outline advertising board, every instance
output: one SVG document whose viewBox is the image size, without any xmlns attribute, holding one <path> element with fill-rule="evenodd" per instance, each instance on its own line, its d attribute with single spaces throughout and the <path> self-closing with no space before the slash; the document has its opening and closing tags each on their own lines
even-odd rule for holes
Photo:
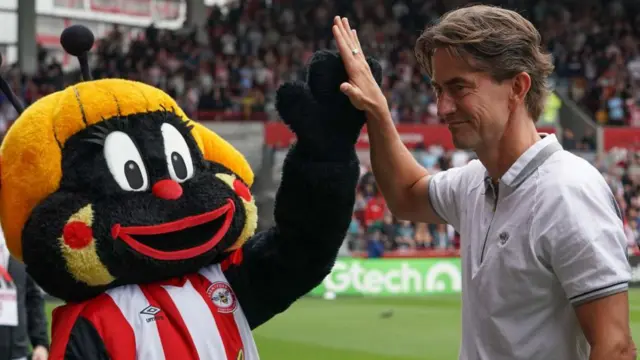
<svg viewBox="0 0 640 360">
<path fill-rule="evenodd" d="M 603 142 L 604 140 L 603 148 L 606 152 L 614 148 L 620 148 L 632 150 L 640 150 L 640 128 L 628 127 L 621 127 L 617 128 L 613 127 L 605 127 L 603 130 Z"/>
<path fill-rule="evenodd" d="M 459 258 L 422 258 L 400 259 L 373 259 L 339 258 L 336 262 L 330 274 L 326 277 L 321 285 L 311 291 L 311 295 L 324 295 L 329 292 L 338 295 L 387 296 L 416 296 L 436 294 L 455 294 L 461 292 L 461 270 Z"/>
</svg>

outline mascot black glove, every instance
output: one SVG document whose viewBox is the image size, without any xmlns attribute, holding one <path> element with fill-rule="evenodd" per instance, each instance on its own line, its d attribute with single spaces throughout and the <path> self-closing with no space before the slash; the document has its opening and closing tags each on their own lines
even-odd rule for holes
<svg viewBox="0 0 640 360">
<path fill-rule="evenodd" d="M 349 80 L 339 53 L 327 50 L 323 50 L 315 53 L 310 62 L 305 82 L 297 82 L 284 84 L 277 92 L 277 109 L 283 120 L 297 136 L 297 148 L 306 156 L 318 161 L 338 161 L 351 158 L 354 154 L 355 146 L 365 121 L 365 113 L 352 106 L 348 98 L 340 90 L 340 84 Z M 381 85 L 382 71 L 380 64 L 374 59 L 369 57 L 367 61 L 377 82 Z"/>
</svg>

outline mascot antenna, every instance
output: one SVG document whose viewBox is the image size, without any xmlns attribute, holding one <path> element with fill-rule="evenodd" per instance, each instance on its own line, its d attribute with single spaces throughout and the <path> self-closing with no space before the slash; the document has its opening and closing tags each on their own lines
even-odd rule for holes
<svg viewBox="0 0 640 360">
<path fill-rule="evenodd" d="M 90 29 L 82 25 L 72 25 L 63 31 L 60 37 L 60 43 L 66 52 L 78 58 L 80 64 L 83 80 L 88 81 L 92 80 L 91 73 L 89 68 L 87 55 L 94 43 L 94 36 Z"/>
</svg>

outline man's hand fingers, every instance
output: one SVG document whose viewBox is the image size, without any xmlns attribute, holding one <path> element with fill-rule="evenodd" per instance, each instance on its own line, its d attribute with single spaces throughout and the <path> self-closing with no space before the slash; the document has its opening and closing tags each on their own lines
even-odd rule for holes
<svg viewBox="0 0 640 360">
<path fill-rule="evenodd" d="M 350 56 L 358 58 L 357 57 L 362 54 L 362 50 L 359 45 L 357 41 L 357 40 L 354 39 L 352 29 L 351 29 L 347 18 L 342 18 L 342 26 L 343 34 L 347 40 L 348 45 L 351 52 L 354 50 L 359 50 L 360 52 L 359 54 L 355 54 L 351 53 Z"/>
<path fill-rule="evenodd" d="M 340 36 L 341 41 L 344 45 L 344 47 L 340 49 L 341 55 L 347 59 L 351 60 L 353 57 L 352 50 L 356 48 L 352 40 L 351 35 L 351 31 L 346 29 L 348 25 L 345 25 L 346 19 L 341 19 L 340 17 L 336 17 L 335 23 L 336 31 Z M 335 40 L 338 41 L 338 39 Z"/>
<path fill-rule="evenodd" d="M 344 28 L 345 34 L 350 41 L 350 46 L 351 44 L 352 48 L 355 46 L 355 42 L 353 42 L 353 40 L 351 36 L 351 30 L 348 19 L 345 17 L 346 18 L 342 18 L 343 30 Z"/>
<path fill-rule="evenodd" d="M 350 26 L 349 22 L 347 18 L 343 18 L 342 20 L 343 28 L 344 28 L 346 37 L 349 39 L 349 45 L 352 50 L 355 49 L 359 50 L 360 53 L 356 56 L 360 55 L 364 60 L 364 54 L 358 38 L 355 29 L 351 29 Z"/>
<path fill-rule="evenodd" d="M 342 34 L 339 24 L 335 24 L 332 29 L 338 50 L 342 58 L 345 63 L 345 67 L 347 65 L 350 54 L 350 50 L 345 38 Z"/>
<path fill-rule="evenodd" d="M 352 36 L 353 41 L 356 46 L 360 51 L 361 59 L 363 63 L 363 67 L 367 69 L 367 73 L 371 73 L 371 70 L 368 62 L 361 45 L 356 31 L 357 30 L 353 29 L 350 32 Z"/>
<path fill-rule="evenodd" d="M 346 44 L 350 51 L 354 48 L 354 44 L 351 41 L 350 33 L 349 29 L 348 20 L 345 18 L 336 17 L 336 24 L 338 27 Z"/>
<path fill-rule="evenodd" d="M 364 54 L 360 43 L 357 34 L 356 29 L 352 29 L 351 31 L 352 39 L 353 42 L 360 51 L 364 58 Z"/>
<path fill-rule="evenodd" d="M 333 30 L 336 37 L 336 42 L 349 77 L 352 78 L 359 75 L 362 71 L 369 72 L 369 67 L 367 63 L 355 31 L 350 29 L 347 19 L 336 16 L 334 28 Z M 353 50 L 358 50 L 359 54 L 353 54 Z"/>
<path fill-rule="evenodd" d="M 360 110 L 364 110 L 365 104 L 365 100 L 371 97 L 376 98 L 375 91 L 381 91 L 375 88 L 377 84 L 372 74 L 366 58 L 362 52 L 362 49 L 356 31 L 351 29 L 347 19 L 336 16 L 334 20 L 334 25 L 332 29 L 338 49 L 349 78 L 349 82 L 342 83 L 340 89 L 350 100 L 355 107 Z M 357 50 L 360 52 L 353 55 L 353 50 Z"/>
</svg>

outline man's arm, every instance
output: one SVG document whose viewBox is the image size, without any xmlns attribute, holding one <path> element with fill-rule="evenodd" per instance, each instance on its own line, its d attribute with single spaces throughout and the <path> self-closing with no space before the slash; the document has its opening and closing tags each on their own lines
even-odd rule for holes
<svg viewBox="0 0 640 360">
<path fill-rule="evenodd" d="M 403 143 L 395 127 L 385 101 L 367 113 L 367 129 L 370 145 L 370 156 L 372 169 L 376 182 L 392 213 L 400 219 L 435 224 L 450 224 L 459 230 L 460 218 L 460 194 L 465 188 L 462 182 L 464 173 L 469 165 L 442 171 L 434 175 L 429 174 L 425 168 L 419 164 Z"/>
<path fill-rule="evenodd" d="M 379 188 L 391 212 L 398 218 L 437 224 L 445 222 L 434 210 L 430 203 L 429 194 L 429 183 L 430 175 L 426 169 L 419 164 L 403 143 L 397 131 L 385 102 L 380 104 L 372 111 L 367 114 L 367 131 L 370 143 L 370 155 L 372 170 Z"/>
<path fill-rule="evenodd" d="M 539 244 L 543 252 L 542 258 L 546 260 L 560 282 L 570 302 L 574 308 L 584 333 L 592 348 L 590 360 L 626 360 L 635 359 L 629 331 L 629 310 L 627 294 L 628 284 L 631 278 L 631 269 L 627 258 L 626 239 L 617 207 L 605 182 L 596 178 L 598 174 L 582 174 L 581 179 L 577 178 L 545 182 L 540 191 L 539 205 L 534 209 L 535 217 L 532 229 L 540 229 Z M 562 178 L 564 174 L 557 174 L 556 179 Z"/>
<path fill-rule="evenodd" d="M 48 328 L 47 319 L 45 313 L 44 297 L 40 289 L 33 279 L 27 274 L 26 289 L 26 300 L 27 320 L 29 337 L 32 345 L 34 348 L 41 346 L 47 349 L 49 348 Z"/>
<path fill-rule="evenodd" d="M 629 312 L 628 293 L 625 291 L 588 302 L 576 307 L 576 314 L 587 339 L 591 346 L 590 360 L 627 360 L 636 359 L 636 347 L 633 341 L 629 325 Z"/>
</svg>

